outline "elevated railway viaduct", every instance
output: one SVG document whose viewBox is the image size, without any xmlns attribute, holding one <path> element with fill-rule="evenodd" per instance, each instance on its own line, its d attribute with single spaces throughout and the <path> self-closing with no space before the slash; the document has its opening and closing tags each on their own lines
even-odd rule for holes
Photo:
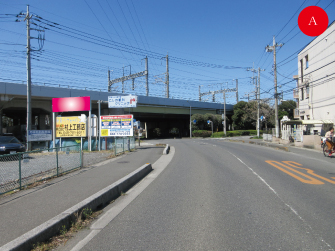
<svg viewBox="0 0 335 251">
<path fill-rule="evenodd" d="M 138 96 L 137 108 L 127 108 L 109 109 L 106 103 L 101 103 L 101 115 L 133 114 L 135 119 L 141 121 L 141 125 L 147 132 L 147 137 L 154 137 L 153 132 L 153 128 L 159 128 L 161 132 L 161 137 L 169 137 L 169 130 L 175 128 L 179 128 L 179 137 L 189 137 L 190 109 L 192 114 L 223 114 L 224 104 L 173 99 L 145 96 Z M 32 129 L 52 129 L 52 98 L 91 96 L 91 108 L 92 114 L 98 115 L 98 100 L 107 101 L 109 96 L 120 96 L 125 94 L 114 93 L 108 92 L 65 88 L 61 87 L 52 87 L 48 86 L 32 85 L 32 95 L 31 99 L 32 115 Z M 23 84 L 0 82 L 0 114 L 1 118 L 4 116 L 12 120 L 13 124 L 9 126 L 4 120 L 0 120 L 0 132 L 10 132 L 20 137 L 25 134 L 26 127 L 27 107 L 27 86 Z M 232 115 L 233 105 L 226 104 L 226 113 L 229 118 Z M 76 116 L 86 112 L 76 113 L 72 112 L 70 113 L 55 114 L 63 116 Z"/>
</svg>

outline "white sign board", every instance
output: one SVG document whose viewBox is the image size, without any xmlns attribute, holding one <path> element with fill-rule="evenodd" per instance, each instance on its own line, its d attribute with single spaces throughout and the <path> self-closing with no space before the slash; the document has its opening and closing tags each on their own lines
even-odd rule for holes
<svg viewBox="0 0 335 251">
<path fill-rule="evenodd" d="M 101 137 L 112 137 L 110 136 L 118 137 L 133 136 L 133 115 L 106 115 L 100 117 L 101 124 L 100 127 L 100 133 Z"/>
<path fill-rule="evenodd" d="M 28 133 L 28 141 L 51 141 L 52 139 L 52 131 L 50 130 L 29 130 Z"/>
<path fill-rule="evenodd" d="M 130 95 L 128 96 L 108 96 L 108 108 L 121 108 L 136 107 L 137 105 L 137 96 Z"/>
</svg>

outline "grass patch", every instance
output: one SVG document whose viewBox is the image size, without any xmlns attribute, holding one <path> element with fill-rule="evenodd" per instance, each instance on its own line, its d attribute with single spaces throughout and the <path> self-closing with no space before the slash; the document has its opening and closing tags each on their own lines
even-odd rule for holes
<svg viewBox="0 0 335 251">
<path fill-rule="evenodd" d="M 87 208 L 86 208 L 81 211 L 81 212 L 76 214 L 75 217 L 75 222 L 72 223 L 70 228 L 68 230 L 64 224 L 59 231 L 59 235 L 53 237 L 47 242 L 34 244 L 33 247 L 32 251 L 45 251 L 52 250 L 60 246 L 65 244 L 75 233 L 89 226 L 92 222 L 94 220 L 101 214 L 102 210 L 94 212 L 93 213 L 91 209 Z"/>
<path fill-rule="evenodd" d="M 255 136 L 250 139 L 263 139 L 263 137 L 259 136 L 260 137 Z"/>
</svg>

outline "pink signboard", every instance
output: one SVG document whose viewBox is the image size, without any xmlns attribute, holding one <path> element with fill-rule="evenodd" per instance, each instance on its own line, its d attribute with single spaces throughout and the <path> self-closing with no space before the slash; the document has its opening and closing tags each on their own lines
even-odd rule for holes
<svg viewBox="0 0 335 251">
<path fill-rule="evenodd" d="M 52 111 L 55 112 L 63 112 L 82 111 L 90 111 L 91 107 L 90 97 L 86 97 L 78 97 L 58 98 L 53 98 L 52 101 Z"/>
</svg>

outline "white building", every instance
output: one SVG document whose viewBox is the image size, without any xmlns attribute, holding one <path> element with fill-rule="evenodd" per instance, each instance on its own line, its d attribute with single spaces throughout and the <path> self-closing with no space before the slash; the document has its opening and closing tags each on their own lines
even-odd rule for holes
<svg viewBox="0 0 335 251">
<path fill-rule="evenodd" d="M 319 134 L 323 135 L 326 130 L 335 123 L 335 21 L 333 21 L 324 33 L 317 37 L 304 48 L 298 55 L 298 75 L 294 76 L 297 81 L 297 87 L 294 91 L 294 97 L 297 102 L 297 107 L 294 118 L 300 120 L 305 134 Z"/>
</svg>

